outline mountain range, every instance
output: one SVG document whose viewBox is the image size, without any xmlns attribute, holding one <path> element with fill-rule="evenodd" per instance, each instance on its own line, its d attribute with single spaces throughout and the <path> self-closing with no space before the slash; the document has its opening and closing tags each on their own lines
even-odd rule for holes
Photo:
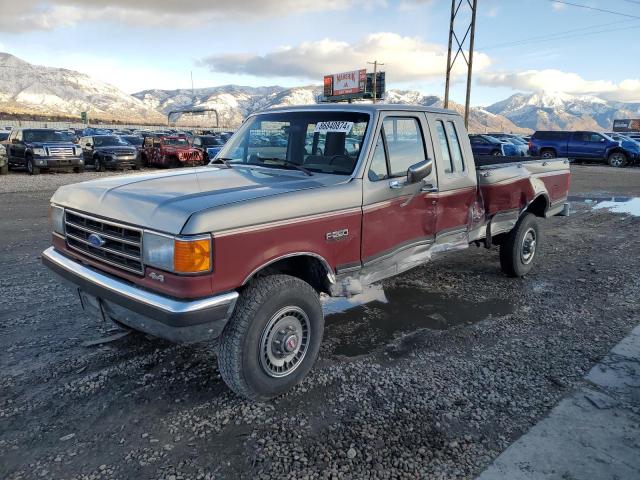
<svg viewBox="0 0 640 480">
<path fill-rule="evenodd" d="M 306 86 L 287 88 L 278 86 L 256 87 L 229 85 L 198 89 L 146 90 L 130 95 L 113 86 L 72 70 L 33 65 L 7 53 L 0 53 L 0 113 L 51 116 L 63 115 L 78 118 L 81 111 L 87 111 L 91 120 L 124 120 L 128 123 L 165 124 L 170 111 L 189 109 L 216 109 L 220 126 L 235 127 L 249 114 L 270 107 L 317 103 L 322 88 L 318 86 Z M 520 93 L 486 107 L 471 107 L 468 130 L 475 132 L 505 131 L 522 133 L 540 129 L 572 129 L 609 130 L 614 118 L 640 118 L 640 103 L 624 103 L 607 101 L 594 96 L 575 96 L 562 93 L 545 92 L 524 94 Z M 426 106 L 443 107 L 443 99 L 434 95 L 424 95 L 416 91 L 391 89 L 386 92 L 385 102 L 393 104 L 416 104 Z M 196 117 L 200 123 L 215 124 L 214 116 L 210 118 Z M 464 109 L 461 105 L 450 102 L 449 107 L 461 113 Z M 180 120 L 180 113 L 171 116 L 172 121 Z"/>
</svg>

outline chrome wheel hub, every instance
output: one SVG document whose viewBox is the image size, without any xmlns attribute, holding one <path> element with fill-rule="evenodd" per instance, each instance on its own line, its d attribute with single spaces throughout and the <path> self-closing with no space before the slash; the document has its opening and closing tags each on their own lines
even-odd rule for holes
<svg viewBox="0 0 640 480">
<path fill-rule="evenodd" d="M 532 260 L 535 254 L 537 241 L 535 229 L 531 228 L 526 231 L 526 232 L 523 238 L 521 249 L 521 259 L 524 264 L 529 264 Z"/>
<path fill-rule="evenodd" d="M 306 313 L 298 307 L 292 306 L 287 306 L 275 313 L 266 325 L 261 338 L 261 346 L 260 357 L 261 365 L 268 375 L 274 377 L 284 377 L 292 373 L 302 362 L 308 349 L 310 330 L 310 322 Z"/>
</svg>

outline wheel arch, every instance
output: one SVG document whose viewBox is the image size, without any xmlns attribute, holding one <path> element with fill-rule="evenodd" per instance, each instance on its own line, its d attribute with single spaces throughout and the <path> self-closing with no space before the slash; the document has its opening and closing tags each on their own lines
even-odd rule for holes
<svg viewBox="0 0 640 480">
<path fill-rule="evenodd" d="M 330 294 L 331 284 L 335 283 L 335 275 L 333 270 L 328 261 L 320 255 L 312 252 L 292 252 L 272 259 L 253 270 L 243 281 L 242 286 L 246 286 L 251 280 L 259 276 L 267 275 L 277 273 L 287 274 L 299 278 L 312 286 L 316 291 Z"/>
<path fill-rule="evenodd" d="M 545 218 L 548 210 L 550 206 L 550 201 L 548 195 L 545 193 L 540 193 L 524 208 L 520 215 L 521 216 L 527 213 L 532 213 L 538 217 Z"/>
</svg>

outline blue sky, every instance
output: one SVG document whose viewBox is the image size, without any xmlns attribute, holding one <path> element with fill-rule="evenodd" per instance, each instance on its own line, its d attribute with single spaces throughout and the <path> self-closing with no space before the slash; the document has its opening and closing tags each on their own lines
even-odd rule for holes
<svg viewBox="0 0 640 480">
<path fill-rule="evenodd" d="M 321 74 L 366 67 L 365 61 L 384 60 L 389 88 L 416 89 L 424 93 L 444 95 L 444 56 L 447 42 L 450 0 L 243 0 L 183 0 L 179 2 L 168 0 L 24 0 L 17 6 L 15 0 L 1 0 L 0 49 L 32 63 L 76 69 L 130 92 L 151 88 L 189 88 L 191 70 L 196 88 L 225 84 L 297 86 L 321 82 Z M 484 106 L 518 91 L 560 91 L 573 94 L 593 94 L 609 99 L 640 102 L 640 2 L 625 0 L 577 0 L 570 2 L 637 16 L 637 19 L 540 0 L 479 0 L 476 36 L 476 65 L 471 103 Z M 464 102 L 463 76 L 457 74 L 451 99 Z M 548 35 L 565 35 L 547 42 Z"/>
</svg>

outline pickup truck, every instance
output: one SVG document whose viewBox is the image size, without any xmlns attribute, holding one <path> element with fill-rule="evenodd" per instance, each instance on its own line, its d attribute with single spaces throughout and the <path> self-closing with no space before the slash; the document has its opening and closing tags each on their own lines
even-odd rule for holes
<svg viewBox="0 0 640 480">
<path fill-rule="evenodd" d="M 142 165 L 151 166 L 175 168 L 185 166 L 191 166 L 202 165 L 204 162 L 204 157 L 202 152 L 196 148 L 192 147 L 188 139 L 185 135 L 149 135 L 144 137 L 144 141 L 140 150 L 140 154 Z"/>
<path fill-rule="evenodd" d="M 84 172 L 84 162 L 81 148 L 73 143 L 70 135 L 66 132 L 47 129 L 13 129 L 8 137 L 6 146 L 9 168 L 26 168 L 30 175 L 37 175 L 42 170 L 67 170 L 72 169 L 76 172 Z"/>
<path fill-rule="evenodd" d="M 562 212 L 571 177 L 567 159 L 520 161 L 520 157 L 485 157 L 477 168 L 461 116 L 454 112 L 425 106 L 377 105 L 328 105 L 274 109 L 251 115 L 208 166 L 143 175 L 114 177 L 60 187 L 50 201 L 54 245 L 43 252 L 42 262 L 73 286 L 86 310 L 122 326 L 177 342 L 217 340 L 220 374 L 233 391 L 251 400 L 265 400 L 281 394 L 300 382 L 311 369 L 320 348 L 324 324 L 320 295 L 349 296 L 363 291 L 363 287 L 412 269 L 442 254 L 475 245 L 500 246 L 500 268 L 512 278 L 528 274 L 538 257 L 541 235 L 540 220 Z M 285 136 L 285 145 L 253 140 Z M 359 142 L 359 149 L 347 148 L 347 139 Z"/>
<path fill-rule="evenodd" d="M 619 142 L 602 133 L 589 131 L 577 131 L 573 132 L 561 131 L 537 131 L 532 135 L 529 145 L 530 155 L 538 155 L 544 158 L 566 157 L 586 161 L 598 161 L 605 162 L 614 167 L 623 167 L 630 161 L 635 161 L 639 159 L 640 155 L 637 151 L 627 149 Z"/>
</svg>

